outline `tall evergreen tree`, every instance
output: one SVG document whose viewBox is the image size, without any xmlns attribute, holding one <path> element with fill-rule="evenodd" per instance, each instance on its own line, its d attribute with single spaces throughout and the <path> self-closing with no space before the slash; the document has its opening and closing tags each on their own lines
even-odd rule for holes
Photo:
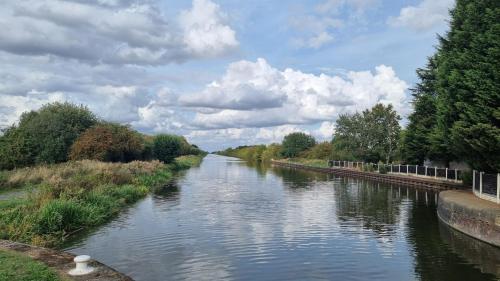
<svg viewBox="0 0 500 281">
<path fill-rule="evenodd" d="M 434 56 L 429 58 L 427 66 L 417 70 L 417 75 L 420 81 L 412 90 L 413 100 L 413 106 L 414 110 L 412 114 L 408 117 L 409 121 L 406 132 L 403 139 L 402 156 L 404 161 L 411 164 L 422 164 L 426 158 L 436 158 L 435 153 L 432 153 L 431 147 L 430 136 L 436 125 L 436 93 L 435 89 L 436 81 L 436 57 Z"/>
<path fill-rule="evenodd" d="M 455 158 L 465 160 L 474 168 L 486 171 L 496 171 L 500 170 L 500 37 L 500 0 L 457 0 L 455 9 L 451 13 L 450 30 L 445 37 L 441 39 L 441 49 L 439 53 L 437 64 L 437 108 L 438 122 L 431 139 L 435 150 L 447 152 L 448 149 L 455 154 Z"/>
</svg>

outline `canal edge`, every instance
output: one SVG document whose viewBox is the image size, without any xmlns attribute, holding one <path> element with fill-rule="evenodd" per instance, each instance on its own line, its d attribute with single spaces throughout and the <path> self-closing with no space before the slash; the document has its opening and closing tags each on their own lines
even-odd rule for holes
<svg viewBox="0 0 500 281">
<path fill-rule="evenodd" d="M 75 267 L 74 259 L 75 255 L 69 253 L 46 248 L 39 247 L 7 240 L 0 240 L 0 249 L 15 252 L 29 257 L 36 261 L 41 262 L 58 273 L 62 277 L 66 280 L 77 281 L 134 281 L 132 278 L 98 261 L 92 259 L 89 264 L 91 266 L 96 269 L 93 272 L 82 276 L 71 276 L 68 272 Z"/>
</svg>

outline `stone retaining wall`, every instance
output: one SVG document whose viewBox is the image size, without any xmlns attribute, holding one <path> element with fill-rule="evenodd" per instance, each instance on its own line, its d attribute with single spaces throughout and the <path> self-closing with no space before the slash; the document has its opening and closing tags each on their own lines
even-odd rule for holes
<svg viewBox="0 0 500 281">
<path fill-rule="evenodd" d="M 333 174 L 341 176 L 361 178 L 376 181 L 384 182 L 401 185 L 410 186 L 423 189 L 441 190 L 458 189 L 464 189 L 465 187 L 460 183 L 424 178 L 413 176 L 390 174 L 382 174 L 375 172 L 371 172 L 361 171 L 354 169 L 333 167 L 331 168 L 314 167 L 291 162 L 271 160 L 273 165 L 291 168 L 301 169 Z"/>
<path fill-rule="evenodd" d="M 438 217 L 444 222 L 451 227 L 477 239 L 481 240 L 487 243 L 500 247 L 500 206 L 496 204 L 476 197 L 469 191 L 457 191 L 452 190 L 440 192 L 438 203 Z"/>
</svg>

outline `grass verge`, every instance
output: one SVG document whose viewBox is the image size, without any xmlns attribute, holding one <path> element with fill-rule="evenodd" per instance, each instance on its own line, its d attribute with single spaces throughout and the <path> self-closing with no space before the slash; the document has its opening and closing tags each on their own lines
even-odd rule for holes
<svg viewBox="0 0 500 281">
<path fill-rule="evenodd" d="M 327 160 L 315 159 L 296 158 L 292 158 L 288 160 L 291 162 L 300 164 L 313 167 L 328 168 L 328 162 Z M 287 160 L 282 160 L 285 161 Z"/>
<path fill-rule="evenodd" d="M 61 281 L 57 273 L 42 263 L 34 260 L 27 256 L 21 254 L 8 251 L 0 250 L 0 281 Z"/>
<path fill-rule="evenodd" d="M 201 162 L 201 156 L 191 156 L 178 158 L 175 163 L 166 165 L 156 161 L 146 162 L 136 161 L 128 163 L 108 163 L 86 160 L 46 166 L 41 166 L 21 169 L 9 172 L 7 176 L 2 179 L 2 186 L 9 188 L 32 186 L 37 190 L 22 198 L 0 201 L 0 239 L 5 239 L 47 247 L 57 246 L 69 236 L 81 230 L 103 224 L 118 213 L 126 206 L 137 201 L 142 198 L 152 189 L 166 184 L 171 178 L 174 171 L 188 168 L 197 163 Z"/>
</svg>

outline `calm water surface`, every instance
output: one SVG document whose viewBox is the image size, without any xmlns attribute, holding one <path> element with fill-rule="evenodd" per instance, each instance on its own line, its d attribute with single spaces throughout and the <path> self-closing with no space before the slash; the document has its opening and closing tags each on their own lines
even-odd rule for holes
<svg viewBox="0 0 500 281">
<path fill-rule="evenodd" d="M 199 168 L 191 168 L 174 182 L 133 206 L 110 223 L 98 229 L 80 236 L 69 242 L 65 249 L 76 254 L 88 254 L 139 281 L 160 280 L 421 280 L 496 280 L 494 275 L 500 273 L 500 251 L 495 248 L 451 230 L 440 224 L 436 216 L 436 194 L 408 188 L 283 168 L 255 167 L 233 158 L 208 155 Z"/>
</svg>

